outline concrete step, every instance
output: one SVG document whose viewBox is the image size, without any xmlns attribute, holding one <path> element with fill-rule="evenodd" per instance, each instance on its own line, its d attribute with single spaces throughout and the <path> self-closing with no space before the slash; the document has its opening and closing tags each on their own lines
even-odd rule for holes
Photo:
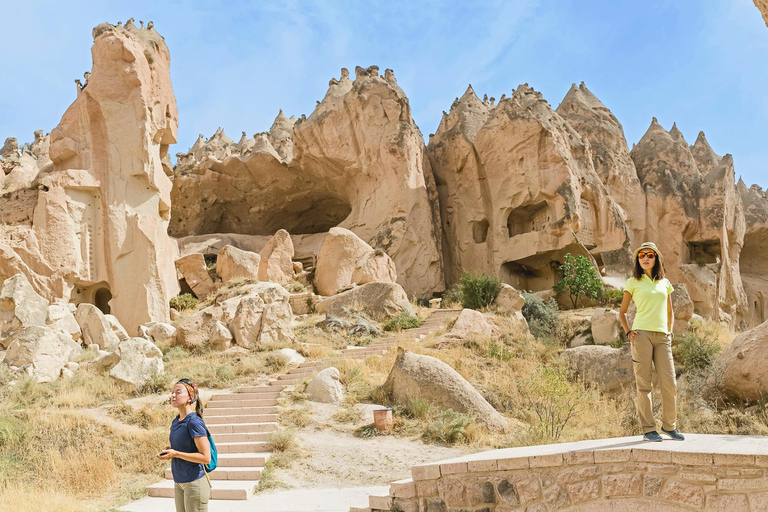
<svg viewBox="0 0 768 512">
<path fill-rule="evenodd" d="M 378 509 L 387 511 L 391 510 L 392 498 L 389 496 L 369 496 L 369 507 L 372 509 Z"/>
<path fill-rule="evenodd" d="M 204 419 L 221 416 L 238 415 L 271 414 L 275 414 L 279 411 L 277 406 L 253 407 L 244 407 L 213 408 L 209 409 L 204 415 Z"/>
<path fill-rule="evenodd" d="M 258 394 L 259 393 L 273 393 L 275 390 L 275 386 L 261 385 L 259 386 L 248 386 L 239 388 L 239 393 L 246 393 L 250 394 L 254 393 Z"/>
<path fill-rule="evenodd" d="M 320 371 L 329 365 L 324 365 L 322 366 L 318 366 L 307 368 L 294 368 L 288 371 L 287 375 L 297 375 L 295 376 L 304 375 L 311 375 Z"/>
<path fill-rule="evenodd" d="M 271 445 L 266 442 L 224 442 L 220 443 L 214 439 L 219 453 L 221 454 L 242 453 L 265 452 L 271 451 Z"/>
<path fill-rule="evenodd" d="M 209 478 L 213 481 L 228 481 L 259 480 L 263 469 L 263 465 L 262 467 L 219 467 L 214 471 L 209 473 Z M 164 474 L 166 479 L 172 480 L 173 476 L 170 468 L 167 468 Z M 212 482 L 212 488 L 216 488 L 216 484 Z"/>
<path fill-rule="evenodd" d="M 231 480 L 219 480 L 212 484 L 211 494 L 211 498 L 217 500 L 246 500 L 253 495 L 254 488 L 258 485 L 258 480 L 243 481 Z M 174 498 L 174 484 L 172 480 L 164 480 L 164 481 L 148 486 L 148 495 L 154 497 L 159 497 Z"/>
<path fill-rule="evenodd" d="M 214 436 L 214 440 L 217 444 L 222 443 L 256 442 L 265 442 L 269 440 L 271 433 L 267 432 L 261 433 L 219 433 Z"/>
<path fill-rule="evenodd" d="M 211 415 L 206 415 L 204 419 L 208 425 L 217 425 L 237 423 L 253 423 L 276 422 L 278 415 L 276 414 L 239 414 L 215 416 Z"/>
<path fill-rule="evenodd" d="M 306 373 L 293 374 L 291 373 L 279 375 L 277 378 L 278 381 L 294 381 L 296 380 L 301 381 L 315 373 L 314 370 Z"/>
<path fill-rule="evenodd" d="M 276 399 L 280 397 L 280 390 L 274 387 L 269 387 L 270 392 L 259 391 L 261 392 L 247 393 L 240 393 L 218 394 L 213 395 L 209 402 L 222 401 L 245 400 L 253 400 Z"/>
<path fill-rule="evenodd" d="M 219 454 L 219 467 L 264 467 L 271 454 L 268 452 L 253 452 L 251 453 L 235 453 Z"/>
<path fill-rule="evenodd" d="M 298 365 L 299 368 L 304 368 L 320 366 L 326 364 L 326 362 L 321 360 L 322 361 L 306 361 Z"/>
<path fill-rule="evenodd" d="M 273 421 L 271 422 L 239 423 L 219 424 L 207 423 L 208 430 L 213 434 L 218 434 L 222 433 L 226 434 L 237 433 L 270 433 L 278 429 L 278 423 Z M 214 441 L 216 440 L 216 436 L 214 436 Z"/>
<path fill-rule="evenodd" d="M 288 386 L 292 386 L 304 382 L 305 378 L 295 378 L 297 379 L 285 380 L 273 380 L 269 382 L 269 385 L 278 388 L 283 388 Z"/>
<path fill-rule="evenodd" d="M 278 399 L 252 399 L 250 400 L 214 400 L 208 401 L 205 405 L 207 409 L 218 409 L 236 407 L 261 407 L 278 406 Z"/>
</svg>

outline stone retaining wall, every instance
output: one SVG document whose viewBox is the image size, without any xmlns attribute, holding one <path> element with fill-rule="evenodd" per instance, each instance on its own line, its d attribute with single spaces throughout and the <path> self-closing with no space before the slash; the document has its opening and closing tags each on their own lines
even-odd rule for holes
<svg viewBox="0 0 768 512">
<path fill-rule="evenodd" d="M 713 436 L 693 435 L 686 442 L 641 443 L 632 438 L 499 450 L 412 468 L 413 480 L 393 483 L 389 497 L 371 498 L 371 510 L 400 510 L 404 512 L 541 512 L 550 511 L 671 512 L 701 510 L 737 512 L 744 511 L 768 511 L 768 438 L 740 436 Z"/>
</svg>

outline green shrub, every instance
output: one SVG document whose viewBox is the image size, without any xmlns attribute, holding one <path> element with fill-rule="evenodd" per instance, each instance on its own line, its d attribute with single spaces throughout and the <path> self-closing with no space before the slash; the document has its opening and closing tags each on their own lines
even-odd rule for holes
<svg viewBox="0 0 768 512">
<path fill-rule="evenodd" d="M 546 302 L 539 297 L 532 293 L 523 292 L 525 303 L 521 311 L 527 322 L 532 335 L 539 340 L 553 340 L 557 338 L 560 321 L 557 303 L 552 299 Z"/>
<path fill-rule="evenodd" d="M 427 417 L 427 416 L 431 410 L 431 404 L 428 400 L 418 397 L 410 400 L 404 404 L 397 405 L 393 407 L 393 414 L 395 415 L 404 417 L 410 419 L 421 419 Z"/>
<path fill-rule="evenodd" d="M 280 352 L 273 352 L 268 354 L 265 358 L 265 365 L 269 370 L 271 372 L 279 372 L 285 369 L 289 365 L 290 359 L 288 356 Z"/>
<path fill-rule="evenodd" d="M 688 328 L 673 345 L 673 354 L 677 369 L 682 371 L 701 370 L 710 367 L 714 362 L 721 349 L 717 326 L 711 323 L 691 322 Z"/>
<path fill-rule="evenodd" d="M 217 368 L 216 373 L 217 378 L 223 383 L 228 383 L 234 376 L 234 371 L 230 366 L 226 365 L 222 365 Z"/>
<path fill-rule="evenodd" d="M 501 345 L 494 340 L 489 340 L 488 353 L 490 357 L 497 359 L 501 361 L 508 361 L 513 358 L 514 354 L 502 343 Z"/>
<path fill-rule="evenodd" d="M 607 307 L 616 307 L 620 306 L 623 298 L 623 290 L 604 288 L 601 293 L 600 298 L 600 304 Z"/>
<path fill-rule="evenodd" d="M 283 452 L 288 451 L 296 447 L 296 438 L 295 431 L 290 429 L 278 428 L 269 435 L 269 439 L 268 441 L 271 447 L 274 452 Z"/>
<path fill-rule="evenodd" d="M 416 328 L 422 325 L 423 321 L 419 318 L 409 314 L 406 312 L 401 312 L 400 314 L 385 321 L 382 326 L 385 331 L 400 331 L 404 329 Z"/>
<path fill-rule="evenodd" d="M 478 310 L 488 306 L 495 302 L 501 288 L 501 281 L 495 276 L 484 274 L 477 274 L 464 270 L 461 276 L 460 286 L 461 290 L 462 306 L 469 309 Z"/>
<path fill-rule="evenodd" d="M 457 283 L 452 286 L 443 294 L 442 299 L 442 307 L 448 307 L 452 305 L 461 305 L 463 302 L 463 297 L 462 292 L 461 283 Z"/>
<path fill-rule="evenodd" d="M 587 258 L 582 255 L 573 256 L 567 252 L 564 257 L 564 263 L 560 266 L 558 270 L 563 273 L 563 279 L 556 284 L 554 289 L 558 294 L 567 290 L 574 309 L 578 307 L 578 301 L 582 295 L 596 301 L 602 289 L 602 281 L 598 273 Z"/>
<path fill-rule="evenodd" d="M 199 304 L 199 300 L 191 294 L 185 293 L 178 296 L 171 298 L 169 302 L 170 307 L 175 309 L 179 311 L 190 309 L 194 309 Z"/>
<path fill-rule="evenodd" d="M 578 407 L 584 402 L 585 392 L 581 386 L 574 386 L 569 383 L 564 370 L 553 367 L 538 367 L 522 385 L 521 394 L 539 420 L 538 429 L 545 438 L 555 441 L 560 437 L 564 428 L 577 411 Z"/>
<path fill-rule="evenodd" d="M 300 293 L 306 291 L 306 288 L 304 284 L 298 281 L 294 281 L 288 285 L 288 291 L 294 293 Z"/>
<path fill-rule="evenodd" d="M 423 434 L 423 438 L 428 441 L 452 444 L 462 441 L 464 439 L 465 429 L 476 420 L 472 414 L 459 413 L 451 409 L 447 409 L 438 413 L 433 421 L 427 427 Z"/>
</svg>

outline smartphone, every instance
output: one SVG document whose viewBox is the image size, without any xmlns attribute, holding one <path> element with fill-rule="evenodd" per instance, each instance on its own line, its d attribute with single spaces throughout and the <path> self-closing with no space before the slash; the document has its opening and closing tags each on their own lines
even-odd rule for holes
<svg viewBox="0 0 768 512">
<path fill-rule="evenodd" d="M 160 457 L 162 456 L 165 456 L 168 452 L 167 450 L 164 450 L 160 452 L 156 455 Z"/>
</svg>

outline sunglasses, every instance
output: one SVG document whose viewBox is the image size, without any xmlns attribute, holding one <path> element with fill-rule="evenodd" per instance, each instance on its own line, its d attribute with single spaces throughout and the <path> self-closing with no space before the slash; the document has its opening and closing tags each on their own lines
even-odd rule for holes
<svg viewBox="0 0 768 512">
<path fill-rule="evenodd" d="M 651 252 L 645 252 L 643 253 L 638 253 L 638 259 L 646 258 L 651 259 L 655 259 L 656 256 L 655 253 Z"/>
</svg>

